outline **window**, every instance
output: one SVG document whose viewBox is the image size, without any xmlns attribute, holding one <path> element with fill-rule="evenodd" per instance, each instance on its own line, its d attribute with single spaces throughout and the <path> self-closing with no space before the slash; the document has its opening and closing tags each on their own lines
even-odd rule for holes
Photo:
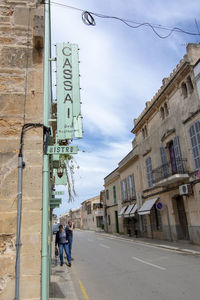
<svg viewBox="0 0 200 300">
<path fill-rule="evenodd" d="M 198 169 L 200 169 L 200 121 L 198 121 L 191 125 L 190 129 L 189 127 L 189 132 L 191 143 L 193 155 L 193 157 L 196 171 Z"/>
<path fill-rule="evenodd" d="M 193 85 L 190 75 L 189 77 L 188 75 L 187 80 L 187 86 L 190 94 L 191 93 L 192 93 L 194 88 Z"/>
<path fill-rule="evenodd" d="M 161 146 L 163 147 L 160 147 L 160 151 L 162 164 L 162 172 L 164 177 L 168 177 L 169 173 L 169 166 L 167 160 L 166 152 L 165 147 Z"/>
<path fill-rule="evenodd" d="M 126 179 L 125 179 L 121 181 L 121 190 L 122 198 L 122 202 L 124 202 L 128 200 L 127 188 L 127 184 Z"/>
<path fill-rule="evenodd" d="M 185 99 L 188 95 L 187 86 L 185 82 L 184 81 L 181 85 L 182 94 Z"/>
<path fill-rule="evenodd" d="M 94 203 L 93 206 L 93 210 L 99 209 L 103 207 L 102 203 Z"/>
<path fill-rule="evenodd" d="M 106 193 L 106 200 L 109 200 L 109 190 L 107 188 Z"/>
<path fill-rule="evenodd" d="M 143 129 L 142 127 L 142 135 L 144 139 L 148 136 L 147 126 L 145 125 Z"/>
<path fill-rule="evenodd" d="M 149 136 L 148 135 L 147 126 L 145 125 L 144 127 L 145 137 Z"/>
<path fill-rule="evenodd" d="M 141 222 L 141 231 L 143 232 L 147 231 L 147 229 L 146 216 L 144 215 L 142 215 L 140 216 L 141 220 L 140 218 Z"/>
<path fill-rule="evenodd" d="M 160 110 L 161 119 L 163 120 L 165 117 L 164 109 L 165 108 L 161 107 Z"/>
<path fill-rule="evenodd" d="M 164 104 L 164 111 L 166 117 L 167 115 L 168 117 L 169 113 L 168 107 L 166 101 Z"/>
<path fill-rule="evenodd" d="M 153 175 L 152 168 L 151 157 L 148 157 L 146 160 L 146 168 L 147 174 L 148 186 L 150 189 L 153 185 Z"/>
<path fill-rule="evenodd" d="M 113 196 L 114 204 L 118 203 L 117 202 L 116 192 L 116 188 L 117 187 L 113 186 Z"/>
<path fill-rule="evenodd" d="M 165 101 L 164 106 L 163 105 L 160 109 L 160 115 L 162 120 L 164 120 L 169 114 L 168 106 L 166 102 Z"/>
<path fill-rule="evenodd" d="M 161 213 L 160 211 L 156 209 L 155 205 L 154 205 L 151 210 L 150 217 L 151 222 L 152 230 L 157 231 L 162 231 L 162 220 Z"/>
<path fill-rule="evenodd" d="M 87 207 L 87 214 L 91 214 L 91 204 L 88 204 Z"/>
<path fill-rule="evenodd" d="M 184 173 L 183 160 L 181 154 L 180 146 L 179 141 L 179 140 L 178 136 L 175 136 L 173 140 L 169 142 L 168 146 L 169 152 L 170 162 L 171 170 L 172 174 L 182 174 Z"/>
<path fill-rule="evenodd" d="M 130 199 L 134 199 L 135 197 L 135 188 L 134 179 L 134 175 L 132 174 L 133 175 L 129 175 L 128 178 L 128 183 L 129 191 Z"/>
<path fill-rule="evenodd" d="M 97 227 L 101 227 L 102 229 L 103 221 L 103 217 L 102 216 L 98 216 L 97 218 L 96 216 L 96 221 Z"/>
</svg>

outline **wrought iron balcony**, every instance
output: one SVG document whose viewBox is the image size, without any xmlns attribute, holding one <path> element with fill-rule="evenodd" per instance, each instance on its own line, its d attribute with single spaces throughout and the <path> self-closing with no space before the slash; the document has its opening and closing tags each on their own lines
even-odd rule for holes
<svg viewBox="0 0 200 300">
<path fill-rule="evenodd" d="M 187 159 L 176 159 L 176 161 L 168 162 L 160 166 L 152 171 L 153 173 L 153 178 L 154 186 L 165 186 L 170 184 L 173 183 L 185 180 L 185 179 L 189 178 L 187 166 Z"/>
</svg>

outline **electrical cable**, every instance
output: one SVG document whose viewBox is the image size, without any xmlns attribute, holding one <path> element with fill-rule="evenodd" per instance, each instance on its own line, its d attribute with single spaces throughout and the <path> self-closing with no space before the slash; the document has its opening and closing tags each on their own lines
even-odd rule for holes
<svg viewBox="0 0 200 300">
<path fill-rule="evenodd" d="M 95 26 L 96 24 L 95 20 L 93 16 L 99 17 L 100 18 L 113 19 L 118 20 L 122 22 L 129 27 L 136 29 L 143 26 L 147 26 L 151 28 L 154 33 L 160 38 L 163 39 L 167 38 L 172 35 L 173 32 L 177 32 L 189 35 L 196 36 L 200 36 L 200 34 L 199 33 L 191 32 L 181 29 L 183 28 L 176 27 L 170 28 L 162 25 L 158 25 L 152 24 L 148 22 L 138 22 L 131 20 L 129 20 L 115 16 L 111 16 L 97 13 L 96 12 L 86 11 L 82 9 L 64 4 L 53 1 L 51 1 L 51 4 L 53 4 L 72 9 L 83 12 L 82 13 L 82 20 L 85 25 L 91 26 Z M 160 35 L 156 29 L 159 29 L 168 31 L 170 32 L 166 35 Z M 137 24 L 135 25 L 131 25 L 130 23 Z"/>
<path fill-rule="evenodd" d="M 190 35 L 194 35 L 195 36 L 199 35 L 199 33 L 194 33 L 183 30 L 181 28 L 175 27 L 171 29 L 168 28 L 160 25 L 152 25 L 151 23 L 147 22 L 141 23 L 129 20 L 127 20 L 114 16 L 109 16 L 95 13 L 86 11 L 82 13 L 82 19 L 84 18 L 86 21 L 91 19 L 92 18 L 94 19 L 92 15 L 96 16 L 101 18 L 114 19 L 118 20 L 122 22 L 129 27 L 136 29 L 142 26 L 149 26 L 158 37 L 162 39 L 168 38 L 173 32 L 178 32 Z M 161 35 L 154 29 L 157 28 L 165 30 L 170 30 L 169 34 L 165 35 Z M 128 23 L 134 23 L 139 25 L 135 25 L 135 26 Z M 88 23 L 87 25 L 95 25 Z M 94 21 L 95 23 L 95 20 Z"/>
</svg>

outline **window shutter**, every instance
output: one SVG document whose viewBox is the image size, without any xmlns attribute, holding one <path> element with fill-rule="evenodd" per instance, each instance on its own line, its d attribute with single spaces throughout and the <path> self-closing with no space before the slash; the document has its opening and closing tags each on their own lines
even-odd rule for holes
<svg viewBox="0 0 200 300">
<path fill-rule="evenodd" d="M 123 181 L 121 181 L 121 191 L 122 203 L 124 201 L 124 197 L 123 188 Z"/>
<path fill-rule="evenodd" d="M 153 174 L 152 170 L 151 157 L 148 157 L 146 160 L 147 177 L 148 182 L 148 186 L 151 187 L 153 186 Z"/>
<path fill-rule="evenodd" d="M 113 186 L 113 195 L 114 203 L 115 205 L 117 201 L 116 196 L 116 188 L 117 187 Z"/>
<path fill-rule="evenodd" d="M 125 199 L 123 200 L 127 201 L 128 200 L 128 196 L 127 185 L 127 181 L 128 180 L 124 179 L 124 197 Z"/>
<path fill-rule="evenodd" d="M 200 169 L 200 121 L 198 121 L 192 125 L 191 126 L 189 130 L 189 134 L 190 136 L 192 149 L 195 166 L 195 169 Z"/>
<path fill-rule="evenodd" d="M 129 175 L 128 178 L 128 183 L 129 189 L 130 199 L 133 199 L 135 196 L 135 188 L 134 179 L 134 175 L 132 174 L 133 175 Z"/>
<path fill-rule="evenodd" d="M 182 174 L 184 172 L 183 167 L 181 153 L 180 147 L 179 140 L 178 136 L 175 136 L 173 141 L 174 149 L 175 156 L 177 169 L 178 173 Z"/>
<path fill-rule="evenodd" d="M 160 151 L 162 164 L 162 168 L 164 177 L 167 177 L 169 174 L 169 168 L 166 155 L 166 151 L 164 147 L 162 147 L 164 146 L 160 147 Z"/>
</svg>

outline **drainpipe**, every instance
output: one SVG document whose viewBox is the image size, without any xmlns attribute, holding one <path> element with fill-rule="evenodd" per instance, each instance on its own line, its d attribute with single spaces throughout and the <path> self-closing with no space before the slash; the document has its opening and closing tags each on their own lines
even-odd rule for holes
<svg viewBox="0 0 200 300">
<path fill-rule="evenodd" d="M 22 176 L 23 162 L 23 158 L 21 154 L 22 153 L 19 153 L 18 160 L 18 190 L 17 209 L 17 225 L 16 244 L 16 259 L 15 272 L 16 276 L 15 281 L 15 300 L 18 300 L 19 298 L 19 291 L 20 273 L 20 256 L 21 240 L 20 235 L 21 237 L 21 217 L 22 197 Z"/>
<path fill-rule="evenodd" d="M 49 186 L 49 160 L 48 155 L 44 152 L 43 161 L 43 188 L 42 211 L 42 270 L 41 293 L 41 300 L 49 300 L 49 262 L 50 264 L 49 257 L 49 241 L 48 237 L 49 229 Z M 50 21 L 50 0 L 46 0 L 45 5 L 45 27 L 44 50 L 44 102 L 43 100 L 44 106 L 44 113 L 43 117 L 44 121 L 44 125 L 48 127 L 49 109 L 50 91 L 49 68 L 50 64 L 49 60 L 50 56 Z"/>
</svg>

